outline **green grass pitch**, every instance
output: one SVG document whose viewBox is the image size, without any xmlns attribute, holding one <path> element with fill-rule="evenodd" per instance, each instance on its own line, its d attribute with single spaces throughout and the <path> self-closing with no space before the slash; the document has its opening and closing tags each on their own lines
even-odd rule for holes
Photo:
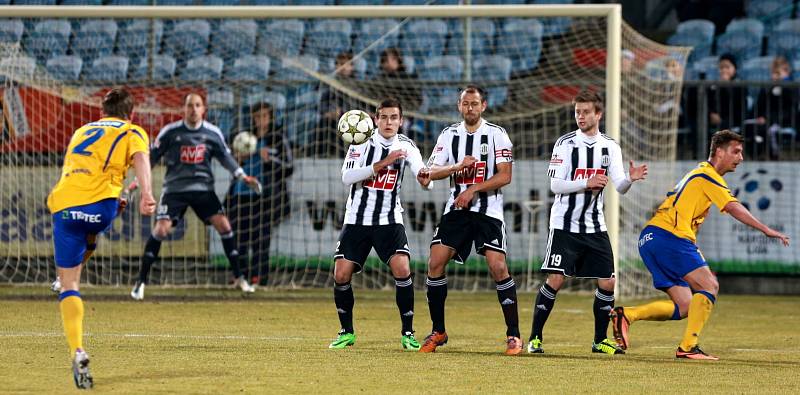
<svg viewBox="0 0 800 395">
<path fill-rule="evenodd" d="M 447 324 L 450 342 L 434 354 L 404 352 L 400 349 L 399 319 L 392 291 L 367 291 L 356 288 L 355 325 L 358 338 L 356 345 L 343 351 L 326 349 L 339 328 L 330 290 L 260 290 L 251 298 L 243 299 L 235 291 L 148 288 L 145 302 L 127 300 L 128 288 L 83 288 L 85 303 L 85 346 L 91 357 L 96 393 L 209 393 L 709 393 L 800 393 L 800 297 L 721 296 L 700 341 L 705 350 L 722 358 L 717 362 L 675 360 L 674 351 L 683 333 L 685 322 L 636 322 L 632 327 L 632 346 L 627 355 L 613 356 L 590 353 L 593 327 L 591 295 L 560 294 L 545 331 L 545 355 L 503 356 L 504 324 L 495 293 L 449 293 L 447 307 Z M 0 287 L 0 393 L 75 393 L 56 298 L 43 287 Z M 415 328 L 420 341 L 431 328 L 424 292 L 417 292 Z M 523 338 L 529 335 L 533 295 L 522 293 L 520 315 Z"/>
</svg>

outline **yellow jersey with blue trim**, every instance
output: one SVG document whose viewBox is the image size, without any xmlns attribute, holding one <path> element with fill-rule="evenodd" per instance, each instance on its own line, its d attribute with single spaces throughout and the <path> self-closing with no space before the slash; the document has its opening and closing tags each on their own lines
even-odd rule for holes
<svg viewBox="0 0 800 395">
<path fill-rule="evenodd" d="M 149 139 L 147 133 L 139 126 L 118 118 L 108 117 L 87 124 L 76 130 L 71 139 L 66 152 L 60 179 L 48 196 L 47 203 L 51 214 L 67 208 L 89 204 L 110 198 L 118 198 L 122 191 L 124 179 L 128 169 L 133 163 L 133 155 L 138 152 L 149 153 Z"/>
<path fill-rule="evenodd" d="M 722 213 L 726 203 L 738 201 L 730 191 L 724 179 L 718 173 L 711 163 L 706 161 L 701 163 L 694 169 L 687 173 L 671 192 L 667 193 L 667 197 L 658 208 L 651 220 L 646 225 L 656 226 L 670 232 L 678 237 L 684 238 L 696 243 L 696 233 L 707 216 L 712 202 Z"/>
</svg>

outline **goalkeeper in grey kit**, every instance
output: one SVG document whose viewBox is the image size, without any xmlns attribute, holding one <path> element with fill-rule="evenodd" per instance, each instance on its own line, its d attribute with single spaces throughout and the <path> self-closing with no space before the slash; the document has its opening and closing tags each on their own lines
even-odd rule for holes
<svg viewBox="0 0 800 395">
<path fill-rule="evenodd" d="M 235 284 L 244 292 L 253 292 L 254 288 L 246 281 L 239 268 L 239 253 L 236 248 L 234 234 L 220 202 L 214 191 L 214 179 L 211 167 L 211 159 L 215 158 L 237 178 L 259 193 L 262 187 L 255 177 L 248 176 L 232 155 L 219 128 L 204 120 L 206 106 L 203 97 L 196 93 L 189 93 L 184 98 L 184 116 L 182 120 L 166 125 L 159 133 L 150 152 L 151 165 L 155 165 L 163 156 L 167 168 L 161 197 L 157 206 L 156 223 L 152 233 L 146 243 L 138 280 L 131 293 L 133 299 L 142 300 L 150 269 L 157 259 L 162 241 L 166 239 L 186 211 L 189 206 L 204 223 L 212 225 L 221 237 L 224 250 L 236 280 Z"/>
</svg>

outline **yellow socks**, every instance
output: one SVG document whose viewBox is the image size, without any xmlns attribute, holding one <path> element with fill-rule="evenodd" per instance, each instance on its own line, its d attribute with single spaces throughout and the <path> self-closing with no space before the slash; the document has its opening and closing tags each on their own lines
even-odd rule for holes
<svg viewBox="0 0 800 395">
<path fill-rule="evenodd" d="M 79 292 L 74 290 L 63 291 L 59 296 L 61 313 L 65 336 L 69 345 L 71 358 L 74 356 L 76 349 L 83 348 L 82 343 L 82 324 L 84 313 L 84 306 Z"/>
<path fill-rule="evenodd" d="M 625 316 L 631 323 L 638 320 L 657 321 L 661 321 L 673 319 L 680 319 L 680 312 L 676 314 L 677 306 L 670 300 L 660 300 L 643 305 L 634 307 L 625 307 L 624 310 Z"/>
<path fill-rule="evenodd" d="M 705 291 L 699 291 L 693 295 L 689 308 L 687 325 L 683 340 L 680 345 L 680 348 L 685 351 L 689 351 L 697 345 L 699 336 L 713 309 L 716 299 L 714 295 Z"/>
</svg>

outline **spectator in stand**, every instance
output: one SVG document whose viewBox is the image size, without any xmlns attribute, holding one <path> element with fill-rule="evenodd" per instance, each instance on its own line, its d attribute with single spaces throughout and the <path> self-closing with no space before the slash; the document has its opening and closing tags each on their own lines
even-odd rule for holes
<svg viewBox="0 0 800 395">
<path fill-rule="evenodd" d="M 778 135 L 781 129 L 791 127 L 796 116 L 798 103 L 798 91 L 794 88 L 775 85 L 768 87 L 762 87 L 759 91 L 754 112 L 755 124 L 753 128 L 747 128 L 746 137 L 751 138 L 755 143 L 750 150 L 757 156 L 763 155 L 765 150 L 768 157 L 773 160 L 778 159 L 780 150 L 778 143 Z M 775 82 L 791 81 L 792 70 L 788 60 L 782 56 L 776 56 L 771 65 L 771 79 Z"/>
<path fill-rule="evenodd" d="M 400 98 L 403 102 L 404 108 L 413 110 L 418 108 L 421 103 L 421 93 L 418 85 L 416 81 L 418 77 L 415 73 L 409 73 L 404 63 L 403 57 L 399 49 L 394 47 L 390 47 L 383 50 L 380 56 L 380 70 L 377 79 L 377 87 L 382 91 L 378 96 L 385 95 L 389 95 Z M 420 144 L 425 144 L 425 133 L 418 128 L 414 128 L 414 119 L 410 117 L 404 117 L 404 121 L 400 133 L 407 135 Z"/>
<path fill-rule="evenodd" d="M 330 86 L 327 86 L 325 91 L 323 91 L 320 104 L 321 115 L 315 137 L 307 143 L 311 145 L 310 154 L 319 157 L 342 157 L 346 148 L 343 142 L 338 138 L 337 129 L 337 124 L 340 117 L 344 112 L 355 109 L 366 109 L 365 104 Z M 335 61 L 335 77 L 338 82 L 351 88 L 355 88 L 354 79 L 353 53 L 348 52 L 338 54 Z"/>
<path fill-rule="evenodd" d="M 729 129 L 735 131 L 740 131 L 743 120 L 747 112 L 747 91 L 745 87 L 741 86 L 732 86 L 727 85 L 714 85 L 709 88 L 708 97 L 709 125 L 709 133 L 713 133 L 718 130 Z M 738 82 L 736 58 L 731 54 L 726 53 L 720 56 L 718 65 L 720 81 L 729 82 Z"/>
</svg>

